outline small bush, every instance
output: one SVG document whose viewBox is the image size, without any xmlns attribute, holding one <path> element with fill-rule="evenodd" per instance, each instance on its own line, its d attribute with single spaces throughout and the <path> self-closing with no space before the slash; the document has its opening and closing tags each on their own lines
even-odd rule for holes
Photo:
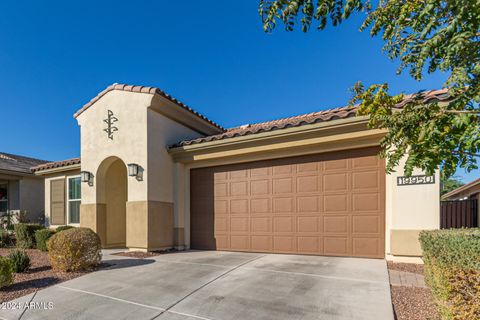
<svg viewBox="0 0 480 320">
<path fill-rule="evenodd" d="M 36 224 L 28 224 L 20 223 L 15 225 L 15 233 L 17 242 L 16 245 L 19 248 L 25 249 L 30 248 L 34 248 L 35 246 L 35 231 L 45 228 L 43 226 Z"/>
<path fill-rule="evenodd" d="M 60 271 L 78 271 L 91 269 L 99 264 L 101 260 L 101 246 L 100 239 L 97 234 L 90 229 L 80 227 L 58 232 L 51 237 L 47 244 L 48 248 L 48 252 L 53 269 Z"/>
<path fill-rule="evenodd" d="M 60 226 L 55 229 L 56 232 L 59 232 L 67 230 L 74 228 L 73 226 L 67 225 L 62 225 L 64 226 Z"/>
<path fill-rule="evenodd" d="M 0 288 L 7 286 L 13 283 L 13 267 L 12 262 L 8 259 L 4 257 L 0 256 Z"/>
<path fill-rule="evenodd" d="M 55 233 L 53 230 L 47 229 L 43 229 L 35 231 L 36 248 L 42 251 L 47 251 L 47 240 Z"/>
<path fill-rule="evenodd" d="M 480 229 L 452 229 L 448 230 L 422 231 L 420 237 L 425 265 L 425 278 L 427 283 L 431 288 L 442 319 L 480 319 Z"/>
<path fill-rule="evenodd" d="M 12 263 L 13 269 L 15 273 L 20 273 L 26 271 L 30 266 L 30 259 L 28 255 L 25 251 L 16 249 L 17 250 L 13 250 L 8 256 L 8 260 L 9 258 Z"/>
<path fill-rule="evenodd" d="M 13 241 L 8 231 L 6 230 L 0 230 L 0 248 L 2 248 L 9 247 L 13 245 Z"/>
</svg>

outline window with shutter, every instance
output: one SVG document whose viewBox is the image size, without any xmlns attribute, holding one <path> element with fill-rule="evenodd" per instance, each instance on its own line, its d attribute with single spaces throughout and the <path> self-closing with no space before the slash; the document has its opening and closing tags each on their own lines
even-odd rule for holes
<svg viewBox="0 0 480 320">
<path fill-rule="evenodd" d="M 51 193 L 50 218 L 50 224 L 55 225 L 64 225 L 66 221 L 65 216 L 65 179 L 58 179 L 56 180 L 52 180 L 50 189 Z"/>
</svg>

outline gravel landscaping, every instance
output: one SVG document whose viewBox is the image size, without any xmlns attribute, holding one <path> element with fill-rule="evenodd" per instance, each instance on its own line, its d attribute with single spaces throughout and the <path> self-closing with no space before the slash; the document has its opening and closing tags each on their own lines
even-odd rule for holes
<svg viewBox="0 0 480 320">
<path fill-rule="evenodd" d="M 72 279 L 88 273 L 89 272 L 71 272 L 67 273 L 63 272 L 54 272 L 51 267 L 47 253 L 36 249 L 28 249 L 26 252 L 30 258 L 31 264 L 30 268 L 25 273 L 16 273 L 14 276 L 14 282 L 12 285 L 0 289 L 0 302 L 8 301 L 28 294 L 64 281 Z M 0 256 L 7 256 L 13 249 L 0 249 Z"/>
<path fill-rule="evenodd" d="M 170 253 L 177 252 L 177 250 L 173 249 L 168 249 L 170 250 L 156 251 L 150 251 L 146 252 L 142 251 L 129 251 L 113 253 L 113 255 L 122 256 L 140 259 L 143 259 L 157 256 Z"/>
<path fill-rule="evenodd" d="M 429 288 L 416 287 L 412 286 L 396 286 L 391 286 L 392 301 L 396 317 L 397 320 L 439 320 L 440 318 L 433 301 L 433 297 Z M 413 264 L 388 262 L 388 269 L 419 274 L 423 275 L 423 265 Z"/>
</svg>

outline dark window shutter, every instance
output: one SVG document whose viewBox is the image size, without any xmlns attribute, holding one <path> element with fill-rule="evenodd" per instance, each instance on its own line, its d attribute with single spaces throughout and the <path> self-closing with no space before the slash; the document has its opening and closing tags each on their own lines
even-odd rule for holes
<svg viewBox="0 0 480 320">
<path fill-rule="evenodd" d="M 50 202 L 50 224 L 55 225 L 64 225 L 66 221 L 65 216 L 65 179 L 57 179 L 51 181 L 50 188 L 51 193 Z"/>
</svg>

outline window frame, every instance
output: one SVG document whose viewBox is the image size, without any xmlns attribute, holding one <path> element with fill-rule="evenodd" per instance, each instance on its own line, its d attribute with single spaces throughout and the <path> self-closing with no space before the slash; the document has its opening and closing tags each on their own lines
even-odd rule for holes
<svg viewBox="0 0 480 320">
<path fill-rule="evenodd" d="M 81 175 L 76 175 L 74 176 L 67 176 L 66 179 L 66 216 L 67 214 L 66 221 L 66 225 L 76 226 L 80 226 L 80 222 L 76 223 L 71 223 L 70 220 L 70 202 L 77 201 L 79 201 L 81 205 L 81 180 L 80 183 L 80 198 L 78 199 L 70 199 L 70 179 L 74 179 L 76 178 L 81 179 Z"/>
<path fill-rule="evenodd" d="M 4 212 L 0 211 L 2 213 L 7 213 L 9 210 L 10 195 L 9 184 L 10 186 L 9 181 L 4 181 L 6 182 L 1 182 L 0 185 L 5 186 L 6 186 L 6 199 L 4 200 L 0 200 L 2 203 L 6 203 L 6 211 Z"/>
</svg>

